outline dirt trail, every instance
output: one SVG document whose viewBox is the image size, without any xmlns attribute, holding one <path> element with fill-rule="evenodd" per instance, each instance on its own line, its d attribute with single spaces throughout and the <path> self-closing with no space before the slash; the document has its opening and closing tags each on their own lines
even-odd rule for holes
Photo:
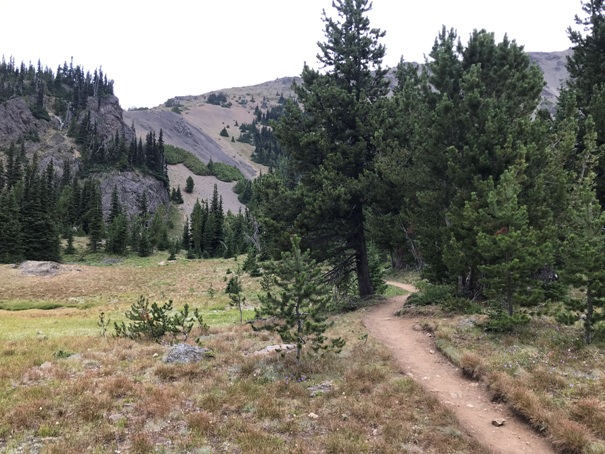
<svg viewBox="0 0 605 454">
<path fill-rule="evenodd" d="M 387 303 L 373 308 L 364 317 L 364 324 L 372 336 L 379 340 L 392 351 L 402 370 L 454 411 L 462 426 L 484 446 L 496 454 L 513 454 L 525 452 L 535 454 L 554 453 L 552 446 L 542 437 L 536 434 L 530 427 L 516 419 L 504 405 L 492 403 L 489 394 L 484 385 L 464 378 L 459 369 L 454 366 L 436 350 L 433 338 L 426 333 L 413 328 L 419 321 L 413 318 L 395 316 L 394 313 L 401 308 L 407 296 L 390 298 Z M 416 291 L 414 286 L 390 282 L 388 283 L 412 292 Z M 496 428 L 491 422 L 496 419 L 506 419 L 505 425 Z"/>
</svg>

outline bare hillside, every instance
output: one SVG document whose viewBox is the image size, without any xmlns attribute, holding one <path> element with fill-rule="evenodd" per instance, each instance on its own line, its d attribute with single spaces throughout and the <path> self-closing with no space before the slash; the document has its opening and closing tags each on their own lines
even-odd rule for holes
<svg viewBox="0 0 605 454">
<path fill-rule="evenodd" d="M 197 125 L 189 122 L 187 116 L 180 115 L 165 109 L 150 109 L 152 110 L 130 111 L 124 112 L 124 121 L 128 124 L 134 124 L 137 134 L 144 137 L 150 130 L 163 131 L 165 143 L 173 145 L 189 151 L 195 155 L 202 161 L 206 163 L 211 159 L 215 162 L 220 162 L 237 167 L 248 178 L 253 178 L 257 175 L 257 171 L 251 164 L 249 160 L 236 153 L 228 153 L 223 145 L 219 145 L 218 141 L 222 138 L 217 133 L 212 135 Z"/>
<path fill-rule="evenodd" d="M 546 84 L 542 93 L 545 107 L 552 111 L 556 104 L 561 88 L 565 83 L 569 76 L 566 66 L 566 62 L 567 56 L 571 55 L 572 49 L 559 52 L 529 52 L 530 59 L 537 64 L 542 70 Z"/>
<path fill-rule="evenodd" d="M 124 119 L 127 124 L 134 123 L 138 134 L 143 136 L 150 130 L 163 130 L 165 142 L 192 152 L 204 162 L 212 161 L 221 162 L 238 167 L 247 178 L 254 178 L 267 169 L 251 161 L 251 156 L 254 150 L 253 146 L 234 141 L 239 135 L 238 125 L 253 122 L 255 108 L 266 108 L 276 104 L 281 96 L 285 98 L 293 97 L 292 82 L 301 82 L 299 77 L 285 77 L 253 86 L 228 88 L 217 90 L 211 93 L 224 93 L 228 101 L 221 106 L 207 103 L 209 93 L 200 95 L 178 96 L 172 99 L 183 113 L 179 114 L 162 105 L 149 110 L 132 111 L 124 112 Z M 566 67 L 566 58 L 572 51 L 568 49 L 560 52 L 530 52 L 529 57 L 542 69 L 546 83 L 543 93 L 543 105 L 553 112 L 561 87 L 569 76 Z M 230 137 L 224 137 L 219 134 L 224 127 Z M 390 73 L 390 78 L 394 83 L 393 69 Z"/>
<path fill-rule="evenodd" d="M 238 201 L 237 195 L 233 192 L 234 182 L 224 182 L 219 180 L 213 176 L 199 176 L 194 174 L 182 164 L 168 166 L 168 171 L 170 183 L 172 187 L 180 186 L 184 203 L 178 206 L 183 218 L 190 215 L 196 200 L 211 200 L 213 195 L 214 185 L 216 185 L 218 191 L 222 198 L 224 212 L 230 211 L 236 215 L 240 209 L 245 212 L 245 206 Z M 186 180 L 190 175 L 194 181 L 194 189 L 192 194 L 189 194 L 184 191 L 186 184 Z"/>
</svg>

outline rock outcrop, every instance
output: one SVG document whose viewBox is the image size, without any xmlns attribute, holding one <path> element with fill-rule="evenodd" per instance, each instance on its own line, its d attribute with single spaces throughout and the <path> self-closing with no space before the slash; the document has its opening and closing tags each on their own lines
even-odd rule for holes
<svg viewBox="0 0 605 454">
<path fill-rule="evenodd" d="M 102 197 L 103 212 L 106 218 L 109 212 L 111 204 L 111 197 L 114 187 L 116 187 L 120 202 L 128 215 L 131 216 L 138 212 L 138 205 L 137 201 L 145 194 L 150 212 L 155 212 L 160 206 L 169 204 L 169 194 L 166 188 L 162 182 L 148 175 L 144 175 L 138 172 L 120 172 L 116 171 L 93 175 L 100 181 Z"/>
</svg>

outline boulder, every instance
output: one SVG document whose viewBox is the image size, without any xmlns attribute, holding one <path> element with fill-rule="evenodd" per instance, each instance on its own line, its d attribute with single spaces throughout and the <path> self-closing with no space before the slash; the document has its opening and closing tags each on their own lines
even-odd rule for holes
<svg viewBox="0 0 605 454">
<path fill-rule="evenodd" d="M 163 360 L 164 363 L 192 363 L 200 361 L 207 357 L 210 350 L 204 348 L 181 343 L 173 346 L 169 349 Z"/>
</svg>

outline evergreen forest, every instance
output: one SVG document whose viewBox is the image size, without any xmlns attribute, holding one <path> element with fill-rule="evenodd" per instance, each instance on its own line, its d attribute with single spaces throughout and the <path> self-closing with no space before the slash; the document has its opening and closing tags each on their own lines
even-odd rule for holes
<svg viewBox="0 0 605 454">
<path fill-rule="evenodd" d="M 105 100 L 113 96 L 113 83 L 100 69 L 91 74 L 79 66 L 65 63 L 54 72 L 38 62 L 37 66 L 16 65 L 12 57 L 7 61 L 3 58 L 0 64 L 0 102 L 23 99 L 34 118 L 43 122 L 44 127 L 32 128 L 16 140 L 0 146 L 0 263 L 13 263 L 25 260 L 42 260 L 61 261 L 63 254 L 72 255 L 77 252 L 73 245 L 74 237 L 86 236 L 88 251 L 122 255 L 134 252 L 145 257 L 157 249 L 174 252 L 192 247 L 192 256 L 203 257 L 230 256 L 244 252 L 243 240 L 245 231 L 246 214 L 224 213 L 218 193 L 211 201 L 203 201 L 205 209 L 192 213 L 191 244 L 175 234 L 171 239 L 168 231 L 176 229 L 169 205 L 150 210 L 145 187 L 138 195 L 135 207 L 123 207 L 121 194 L 117 187 L 113 187 L 110 206 L 103 206 L 100 178 L 111 172 L 132 172 L 160 181 L 168 198 L 169 183 L 166 165 L 184 162 L 197 174 L 214 175 L 225 182 L 244 178 L 236 168 L 220 163 L 204 164 L 185 151 L 165 144 L 162 129 L 157 135 L 153 130 L 138 139 L 134 126 L 126 127 L 122 124 L 113 132 L 101 131 L 99 111 Z M 51 128 L 52 121 L 72 141 L 73 149 L 69 154 L 46 156 L 25 151 L 41 141 L 40 132 Z M 176 204 L 183 203 L 180 188 L 173 188 L 169 198 Z M 209 235 L 201 247 L 201 235 Z"/>
<path fill-rule="evenodd" d="M 605 77 L 600 69 L 605 55 L 605 5 L 599 0 L 582 2 L 582 14 L 574 19 L 585 31 L 567 30 L 573 51 L 567 62 L 570 77 L 553 111 L 540 108 L 544 77 L 520 44 L 506 36 L 499 42 L 489 30 L 475 30 L 464 42 L 454 29 L 441 28 L 423 65 L 400 61 L 392 84 L 383 65 L 385 32 L 371 27 L 367 14 L 372 5 L 366 0 L 334 1 L 338 19 L 323 15 L 325 42 L 319 44 L 320 71 L 304 64 L 300 83 L 293 83 L 295 97 L 256 107 L 252 123 L 242 123 L 237 140 L 255 146 L 252 159 L 267 166 L 270 171 L 251 182 L 211 161 L 194 172 L 238 180 L 235 190 L 250 211 L 225 214 L 216 188 L 212 200 L 198 201 L 184 224 L 181 235 L 168 234 L 175 226 L 166 208 L 150 213 L 144 196 L 140 198 L 135 215 L 125 213 L 115 189 L 110 208 L 103 209 L 96 173 L 113 169 L 137 171 L 162 181 L 168 193 L 167 164 L 191 160 L 184 151 L 164 144 L 162 129 L 137 140 L 133 128 L 100 135 L 92 107 L 113 94 L 113 82 L 99 69 L 92 74 L 66 62 L 54 72 L 40 65 L 17 65 L 12 58 L 0 63 L 0 103 L 20 95 L 39 121 L 59 117 L 79 151 L 79 159 L 41 166 L 37 155 L 26 157 L 23 144 L 37 140 L 35 132 L 5 146 L 0 162 L 0 261 L 9 262 L 30 259 L 61 260 L 60 237 L 67 243 L 65 252 L 72 253 L 73 235 L 87 235 L 90 250 L 147 255 L 155 249 L 177 252 L 183 248 L 190 258 L 229 257 L 248 252 L 252 260 L 276 259 L 290 247 L 292 236 L 301 237 L 301 247 L 326 267 L 325 277 L 344 293 L 364 298 L 380 293 L 385 262 L 393 269 L 417 269 L 430 284 L 444 288 L 449 297 L 490 305 L 503 323 L 523 323 L 537 311 L 552 312 L 562 323 L 584 320 L 586 342 L 604 330 L 605 278 L 605 213 Z M 207 97 L 210 104 L 222 105 L 229 100 L 223 91 Z M 183 202 L 180 186 L 168 195 L 175 205 Z"/>
<path fill-rule="evenodd" d="M 586 343 L 601 327 L 605 300 L 604 175 L 603 144 L 605 140 L 605 77 L 599 69 L 605 56 L 605 7 L 600 0 L 582 2 L 583 14 L 575 20 L 586 32 L 567 30 L 574 51 L 567 63 L 571 75 L 552 113 L 540 107 L 544 79 L 521 45 L 505 36 L 499 43 L 492 32 L 476 29 L 465 43 L 454 29 L 442 27 L 423 66 L 401 61 L 396 70 L 396 85 L 390 86 L 382 60 L 386 51 L 380 41 L 385 32 L 371 27 L 368 17 L 370 1 L 335 1 L 339 20 L 324 15 L 325 42 L 319 44 L 320 71 L 304 65 L 301 84 L 295 84 L 296 101 L 287 101 L 282 112 L 265 126 L 241 125 L 242 135 L 256 145 L 255 157 L 271 167 L 271 171 L 241 190 L 259 224 L 265 253 L 275 257 L 288 248 L 289 238 L 296 233 L 319 261 L 330 264 L 329 276 L 350 289 L 353 282 L 360 298 L 375 294 L 379 288 L 381 256 L 395 269 L 416 268 L 431 284 L 444 288 L 449 297 L 491 305 L 502 324 L 524 323 L 536 311 L 551 311 L 562 322 L 584 321 Z M 582 296 L 570 296 L 569 288 L 580 289 Z M 258 114 L 254 125 L 262 125 L 263 116 Z"/>
</svg>

